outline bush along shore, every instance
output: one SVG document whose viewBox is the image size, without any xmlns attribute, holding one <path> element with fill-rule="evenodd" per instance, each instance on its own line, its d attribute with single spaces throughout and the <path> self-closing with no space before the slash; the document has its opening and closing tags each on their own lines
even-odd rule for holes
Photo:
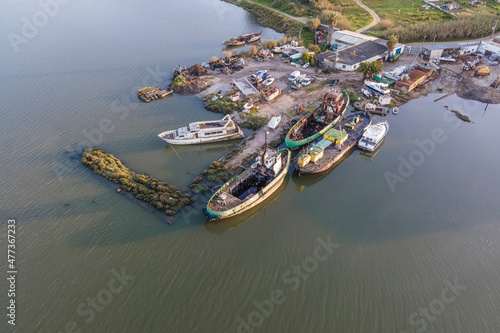
<svg viewBox="0 0 500 333">
<path fill-rule="evenodd" d="M 81 160 L 82 164 L 91 169 L 94 173 L 103 177 L 119 185 L 121 189 L 133 194 L 138 199 L 148 203 L 157 209 L 163 211 L 168 215 L 174 215 L 183 207 L 190 205 L 194 202 L 193 198 L 176 187 L 143 174 L 137 174 L 122 164 L 122 162 L 112 155 L 99 148 L 89 148 L 85 150 Z"/>
</svg>

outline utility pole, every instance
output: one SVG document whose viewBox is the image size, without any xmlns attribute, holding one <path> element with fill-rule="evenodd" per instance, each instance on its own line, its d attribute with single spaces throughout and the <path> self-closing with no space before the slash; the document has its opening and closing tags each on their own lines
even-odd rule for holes
<svg viewBox="0 0 500 333">
<path fill-rule="evenodd" d="M 497 23 L 498 25 L 499 20 L 496 20 L 494 27 L 492 29 L 492 34 L 490 40 L 492 40 L 496 29 L 497 27 Z"/>
</svg>

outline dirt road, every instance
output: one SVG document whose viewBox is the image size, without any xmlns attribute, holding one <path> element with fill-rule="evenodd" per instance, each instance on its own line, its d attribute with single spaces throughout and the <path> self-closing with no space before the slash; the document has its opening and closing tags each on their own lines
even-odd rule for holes
<svg viewBox="0 0 500 333">
<path fill-rule="evenodd" d="M 255 4 L 270 10 L 287 17 L 298 22 L 305 24 L 307 24 L 307 22 L 308 18 L 304 17 L 295 17 L 278 10 L 268 6 L 256 2 L 251 0 L 247 0 L 247 1 Z"/>
<path fill-rule="evenodd" d="M 364 27 L 361 28 L 356 31 L 357 33 L 361 33 L 371 28 L 376 25 L 380 22 L 380 17 L 371 9 L 365 5 L 363 4 L 361 0 L 354 0 L 357 4 L 370 13 L 373 18 L 373 21 L 369 24 Z"/>
</svg>

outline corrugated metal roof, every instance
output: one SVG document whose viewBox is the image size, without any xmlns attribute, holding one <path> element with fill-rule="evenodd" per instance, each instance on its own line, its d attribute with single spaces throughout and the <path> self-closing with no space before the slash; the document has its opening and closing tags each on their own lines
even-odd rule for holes
<svg viewBox="0 0 500 333">
<path fill-rule="evenodd" d="M 441 50 L 453 48 L 460 48 L 464 45 L 461 45 L 457 43 L 445 43 L 447 44 L 430 45 L 424 46 L 425 49 L 430 50 Z"/>
</svg>

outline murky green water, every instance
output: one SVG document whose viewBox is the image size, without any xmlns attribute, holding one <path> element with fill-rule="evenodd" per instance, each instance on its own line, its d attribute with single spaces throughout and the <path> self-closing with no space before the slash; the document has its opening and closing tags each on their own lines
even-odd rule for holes
<svg viewBox="0 0 500 333">
<path fill-rule="evenodd" d="M 201 101 L 190 95 L 144 104 L 134 96 L 141 85 L 166 85 L 176 64 L 189 65 L 222 53 L 220 41 L 239 34 L 260 30 L 253 17 L 239 8 L 214 0 L 130 2 L 67 1 L 15 54 L 7 34 L 22 34 L 24 16 L 31 22 L 41 9 L 36 1 L 5 1 L 0 3 L 0 20 L 4 38 L 0 39 L 1 99 L 1 233 L 6 234 L 8 219 L 17 219 L 17 326 L 6 324 L 7 284 L 2 284 L 2 332 L 362 332 L 471 332 L 492 333 L 500 331 L 499 304 L 500 168 L 499 133 L 500 107 L 462 100 L 453 96 L 434 102 L 441 94 L 412 101 L 401 108 L 399 116 L 387 116 L 391 128 L 381 149 L 374 155 L 356 151 L 332 171 L 324 175 L 299 178 L 291 174 L 284 187 L 264 208 L 223 223 L 206 223 L 198 206 L 168 226 L 165 216 L 115 191 L 112 186 L 75 162 L 74 151 L 93 143 L 116 155 L 130 168 L 185 187 L 196 173 L 233 148 L 236 142 L 175 149 L 182 159 L 155 134 L 195 120 L 220 118 L 204 109 Z M 2 237 L 0 269 L 7 275 L 6 238 Z M 474 123 L 461 122 L 443 106 L 468 114 Z M 279 38 L 274 31 L 264 28 L 265 38 Z"/>
</svg>

